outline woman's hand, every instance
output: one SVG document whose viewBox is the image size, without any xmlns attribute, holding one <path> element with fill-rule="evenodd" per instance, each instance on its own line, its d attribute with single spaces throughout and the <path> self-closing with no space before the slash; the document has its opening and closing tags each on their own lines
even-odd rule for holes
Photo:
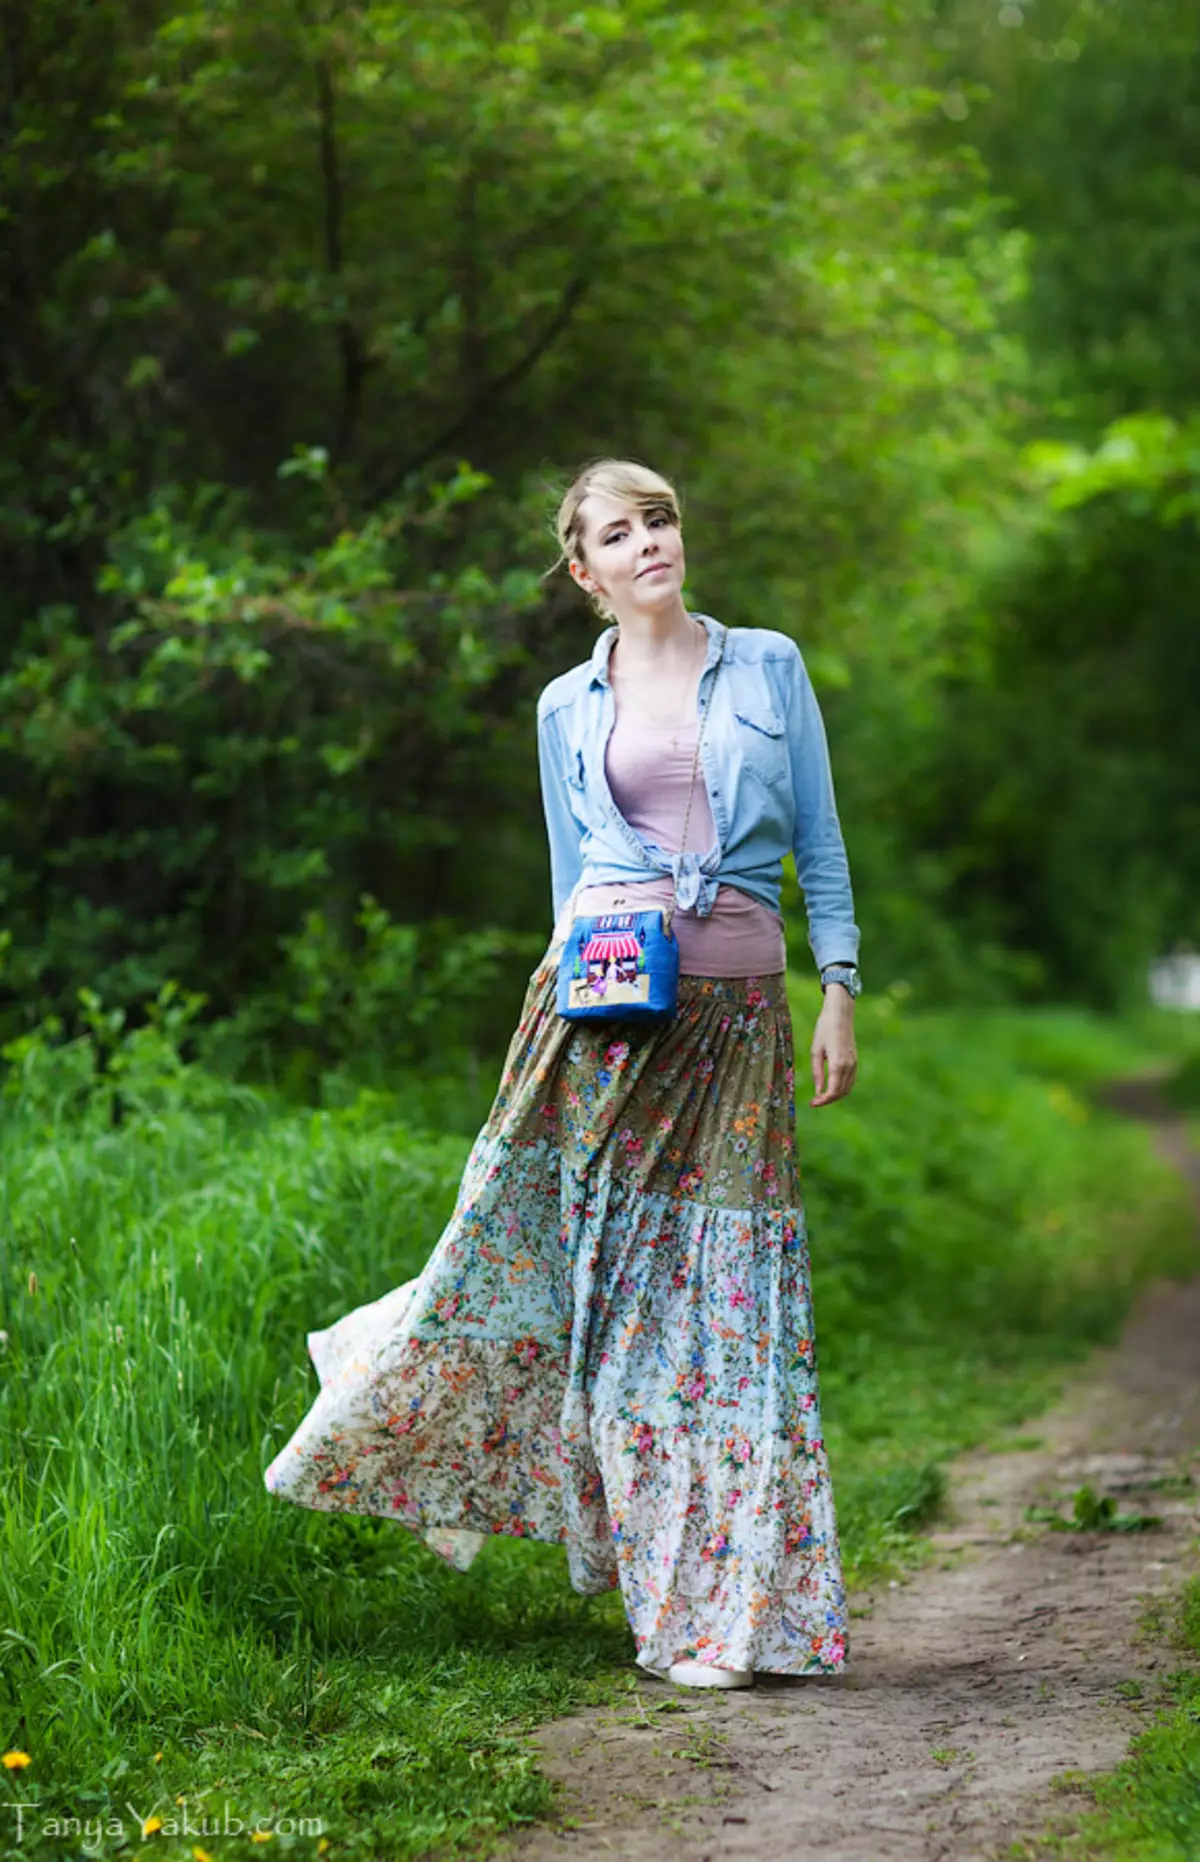
<svg viewBox="0 0 1200 1862">
<path fill-rule="evenodd" d="M 857 1063 L 853 1021 L 854 999 L 841 984 L 831 982 L 826 991 L 823 1005 L 815 1026 L 811 1054 L 815 1097 L 809 1102 L 814 1108 L 829 1104 L 847 1095 L 855 1082 Z"/>
</svg>

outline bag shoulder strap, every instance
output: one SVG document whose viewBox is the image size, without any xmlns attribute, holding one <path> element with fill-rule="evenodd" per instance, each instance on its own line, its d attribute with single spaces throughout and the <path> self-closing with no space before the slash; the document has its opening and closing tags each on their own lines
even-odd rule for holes
<svg viewBox="0 0 1200 1862">
<path fill-rule="evenodd" d="M 681 840 L 681 852 L 685 853 L 703 739 L 713 696 L 724 659 L 728 633 L 728 628 L 718 622 L 722 629 L 720 651 L 709 690 L 702 709 L 689 787 L 687 805 Z M 665 927 L 669 935 L 676 907 L 672 904 L 664 915 Z"/>
</svg>

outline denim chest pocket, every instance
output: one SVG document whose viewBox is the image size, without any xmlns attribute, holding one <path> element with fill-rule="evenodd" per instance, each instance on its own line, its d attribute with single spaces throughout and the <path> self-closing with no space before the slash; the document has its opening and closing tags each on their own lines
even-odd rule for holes
<svg viewBox="0 0 1200 1862">
<path fill-rule="evenodd" d="M 570 788 L 582 795 L 586 788 L 586 776 L 584 758 L 582 749 L 577 749 L 567 758 L 566 779 Z"/>
<path fill-rule="evenodd" d="M 737 704 L 734 708 L 738 729 L 737 744 L 742 761 L 752 774 L 771 787 L 783 786 L 789 781 L 790 769 L 785 720 L 771 708 L 754 704 Z"/>
</svg>

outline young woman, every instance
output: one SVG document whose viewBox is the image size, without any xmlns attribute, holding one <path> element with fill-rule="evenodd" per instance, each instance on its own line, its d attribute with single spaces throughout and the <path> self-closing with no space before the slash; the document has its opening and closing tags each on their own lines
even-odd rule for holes
<svg viewBox="0 0 1200 1862">
<path fill-rule="evenodd" d="M 538 701 L 538 743 L 556 926 L 531 980 L 495 1101 L 467 1163 L 453 1215 L 421 1276 L 307 1338 L 323 1386 L 313 1408 L 264 1476 L 269 1490 L 308 1507 L 382 1514 L 407 1525 L 462 1568 L 489 1533 L 565 1542 L 572 1585 L 585 1594 L 620 1586 L 641 1666 L 685 1686 L 747 1686 L 755 1673 L 837 1672 L 846 1662 L 846 1613 L 830 1477 L 821 1431 L 808 1258 L 794 1144 L 794 1073 L 780 898 L 782 856 L 794 853 L 825 997 L 811 1046 L 815 1107 L 845 1096 L 856 1075 L 853 1017 L 859 939 L 820 713 L 796 643 L 772 629 L 726 628 L 683 604 L 684 554 L 677 497 L 667 481 L 635 462 L 600 460 L 579 475 L 558 511 L 558 537 L 572 576 L 611 621 L 588 661 L 550 682 Z M 557 965 L 575 913 L 670 908 L 680 952 L 679 1012 L 667 1022 L 570 1021 L 557 1014 Z"/>
</svg>

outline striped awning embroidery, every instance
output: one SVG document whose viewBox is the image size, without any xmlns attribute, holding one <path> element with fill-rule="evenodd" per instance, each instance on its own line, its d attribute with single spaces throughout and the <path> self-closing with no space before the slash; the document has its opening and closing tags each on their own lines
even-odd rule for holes
<svg viewBox="0 0 1200 1862">
<path fill-rule="evenodd" d="M 636 937 L 627 932 L 594 933 L 585 945 L 582 952 L 583 959 L 588 962 L 604 962 L 619 958 L 636 959 L 639 953 L 639 946 Z"/>
</svg>

